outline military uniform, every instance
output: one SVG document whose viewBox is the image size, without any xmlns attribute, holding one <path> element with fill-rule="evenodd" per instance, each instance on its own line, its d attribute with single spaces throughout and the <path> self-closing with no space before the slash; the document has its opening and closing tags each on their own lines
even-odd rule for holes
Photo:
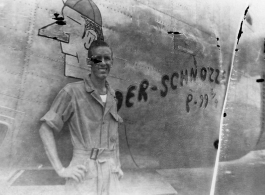
<svg viewBox="0 0 265 195">
<path fill-rule="evenodd" d="M 41 120 L 46 122 L 51 128 L 58 132 L 62 129 L 65 122 L 68 122 L 73 146 L 73 157 L 69 166 L 80 165 L 85 165 L 87 169 L 86 175 L 83 182 L 77 182 L 71 178 L 67 179 L 66 184 L 66 191 L 68 194 L 115 195 L 119 194 L 119 189 L 118 172 L 120 171 L 119 148 L 118 123 L 123 121 L 117 113 L 117 108 L 114 91 L 106 80 L 107 98 L 105 105 L 102 101 L 98 93 L 94 88 L 89 75 L 82 81 L 68 84 L 59 92 L 50 109 Z M 94 147 L 99 149 L 98 155 L 96 160 L 90 159 L 91 151 Z"/>
</svg>

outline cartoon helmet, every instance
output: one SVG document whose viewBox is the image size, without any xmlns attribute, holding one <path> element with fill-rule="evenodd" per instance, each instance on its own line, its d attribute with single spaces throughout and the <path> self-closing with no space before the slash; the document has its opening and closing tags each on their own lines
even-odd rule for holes
<svg viewBox="0 0 265 195">
<path fill-rule="evenodd" d="M 88 30 L 94 30 L 97 35 L 97 39 L 101 40 L 105 40 L 104 39 L 102 28 L 102 19 L 100 11 L 95 3 L 91 0 L 63 0 L 64 4 L 64 7 L 68 7 L 73 10 L 74 10 L 82 15 L 81 16 L 85 21 L 85 29 Z M 55 26 L 62 25 L 64 25 L 62 21 L 52 23 L 45 26 L 39 29 L 38 35 L 56 40 L 67 43 L 69 42 L 69 36 Z M 58 19 L 62 20 L 65 18 L 57 18 L 57 15 L 55 19 L 55 20 L 59 20 Z"/>
<path fill-rule="evenodd" d="M 63 4 L 66 6 L 67 6 L 80 13 L 85 20 L 86 22 L 85 28 L 88 30 L 93 30 L 97 33 L 98 37 L 98 39 L 103 40 L 104 40 L 102 29 L 102 19 L 100 11 L 95 3 L 91 0 L 68 0 Z"/>
</svg>

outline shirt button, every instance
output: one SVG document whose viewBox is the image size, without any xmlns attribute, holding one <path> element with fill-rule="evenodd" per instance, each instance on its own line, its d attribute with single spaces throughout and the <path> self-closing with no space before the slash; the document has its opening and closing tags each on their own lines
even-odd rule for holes
<svg viewBox="0 0 265 195">
<path fill-rule="evenodd" d="M 111 142 L 115 142 L 116 140 L 116 138 L 115 137 L 111 137 L 110 140 Z"/>
</svg>

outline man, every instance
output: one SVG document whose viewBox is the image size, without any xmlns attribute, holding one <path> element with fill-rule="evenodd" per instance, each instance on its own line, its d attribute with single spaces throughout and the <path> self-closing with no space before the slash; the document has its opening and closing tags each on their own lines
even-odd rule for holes
<svg viewBox="0 0 265 195">
<path fill-rule="evenodd" d="M 60 177 L 67 178 L 66 187 L 67 185 L 67 193 L 72 194 L 110 195 L 115 194 L 119 194 L 119 179 L 124 175 L 120 167 L 119 152 L 118 122 L 122 122 L 121 118 L 117 113 L 117 107 L 114 94 L 114 90 L 110 87 L 106 79 L 109 75 L 110 69 L 113 63 L 113 56 L 112 51 L 106 42 L 97 40 L 92 43 L 88 52 L 88 62 L 91 66 L 91 73 L 83 81 L 69 84 L 64 87 L 59 93 L 55 99 L 50 109 L 40 121 L 44 121 L 40 129 L 40 135 L 42 140 L 48 157 L 52 165 Z M 68 122 L 73 146 L 73 157 L 69 167 L 63 167 L 57 152 L 54 136 L 53 132 L 58 132 L 62 129 L 65 122 Z"/>
</svg>

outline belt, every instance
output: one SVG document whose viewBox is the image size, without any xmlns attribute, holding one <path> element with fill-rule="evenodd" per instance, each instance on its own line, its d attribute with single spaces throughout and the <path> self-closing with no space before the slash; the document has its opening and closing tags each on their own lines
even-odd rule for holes
<svg viewBox="0 0 265 195">
<path fill-rule="evenodd" d="M 97 171 L 97 194 L 99 195 L 103 194 L 103 175 L 102 166 L 106 163 L 108 159 L 116 157 L 115 156 L 115 152 L 116 151 L 102 148 L 97 148 L 99 149 L 98 151 L 97 158 L 95 159 L 91 159 L 91 154 L 93 151 L 93 149 L 74 148 L 73 153 L 73 155 L 82 155 L 88 157 L 88 160 L 94 160 L 96 165 Z"/>
<path fill-rule="evenodd" d="M 102 148 L 96 148 L 98 149 L 98 153 L 96 159 L 91 159 L 94 160 L 102 160 L 112 158 L 116 157 L 115 156 L 115 151 L 113 150 Z M 92 153 L 93 153 L 93 149 L 88 149 L 78 148 L 74 148 L 73 153 L 73 155 L 77 155 L 80 154 L 86 156 L 90 158 Z"/>
</svg>

